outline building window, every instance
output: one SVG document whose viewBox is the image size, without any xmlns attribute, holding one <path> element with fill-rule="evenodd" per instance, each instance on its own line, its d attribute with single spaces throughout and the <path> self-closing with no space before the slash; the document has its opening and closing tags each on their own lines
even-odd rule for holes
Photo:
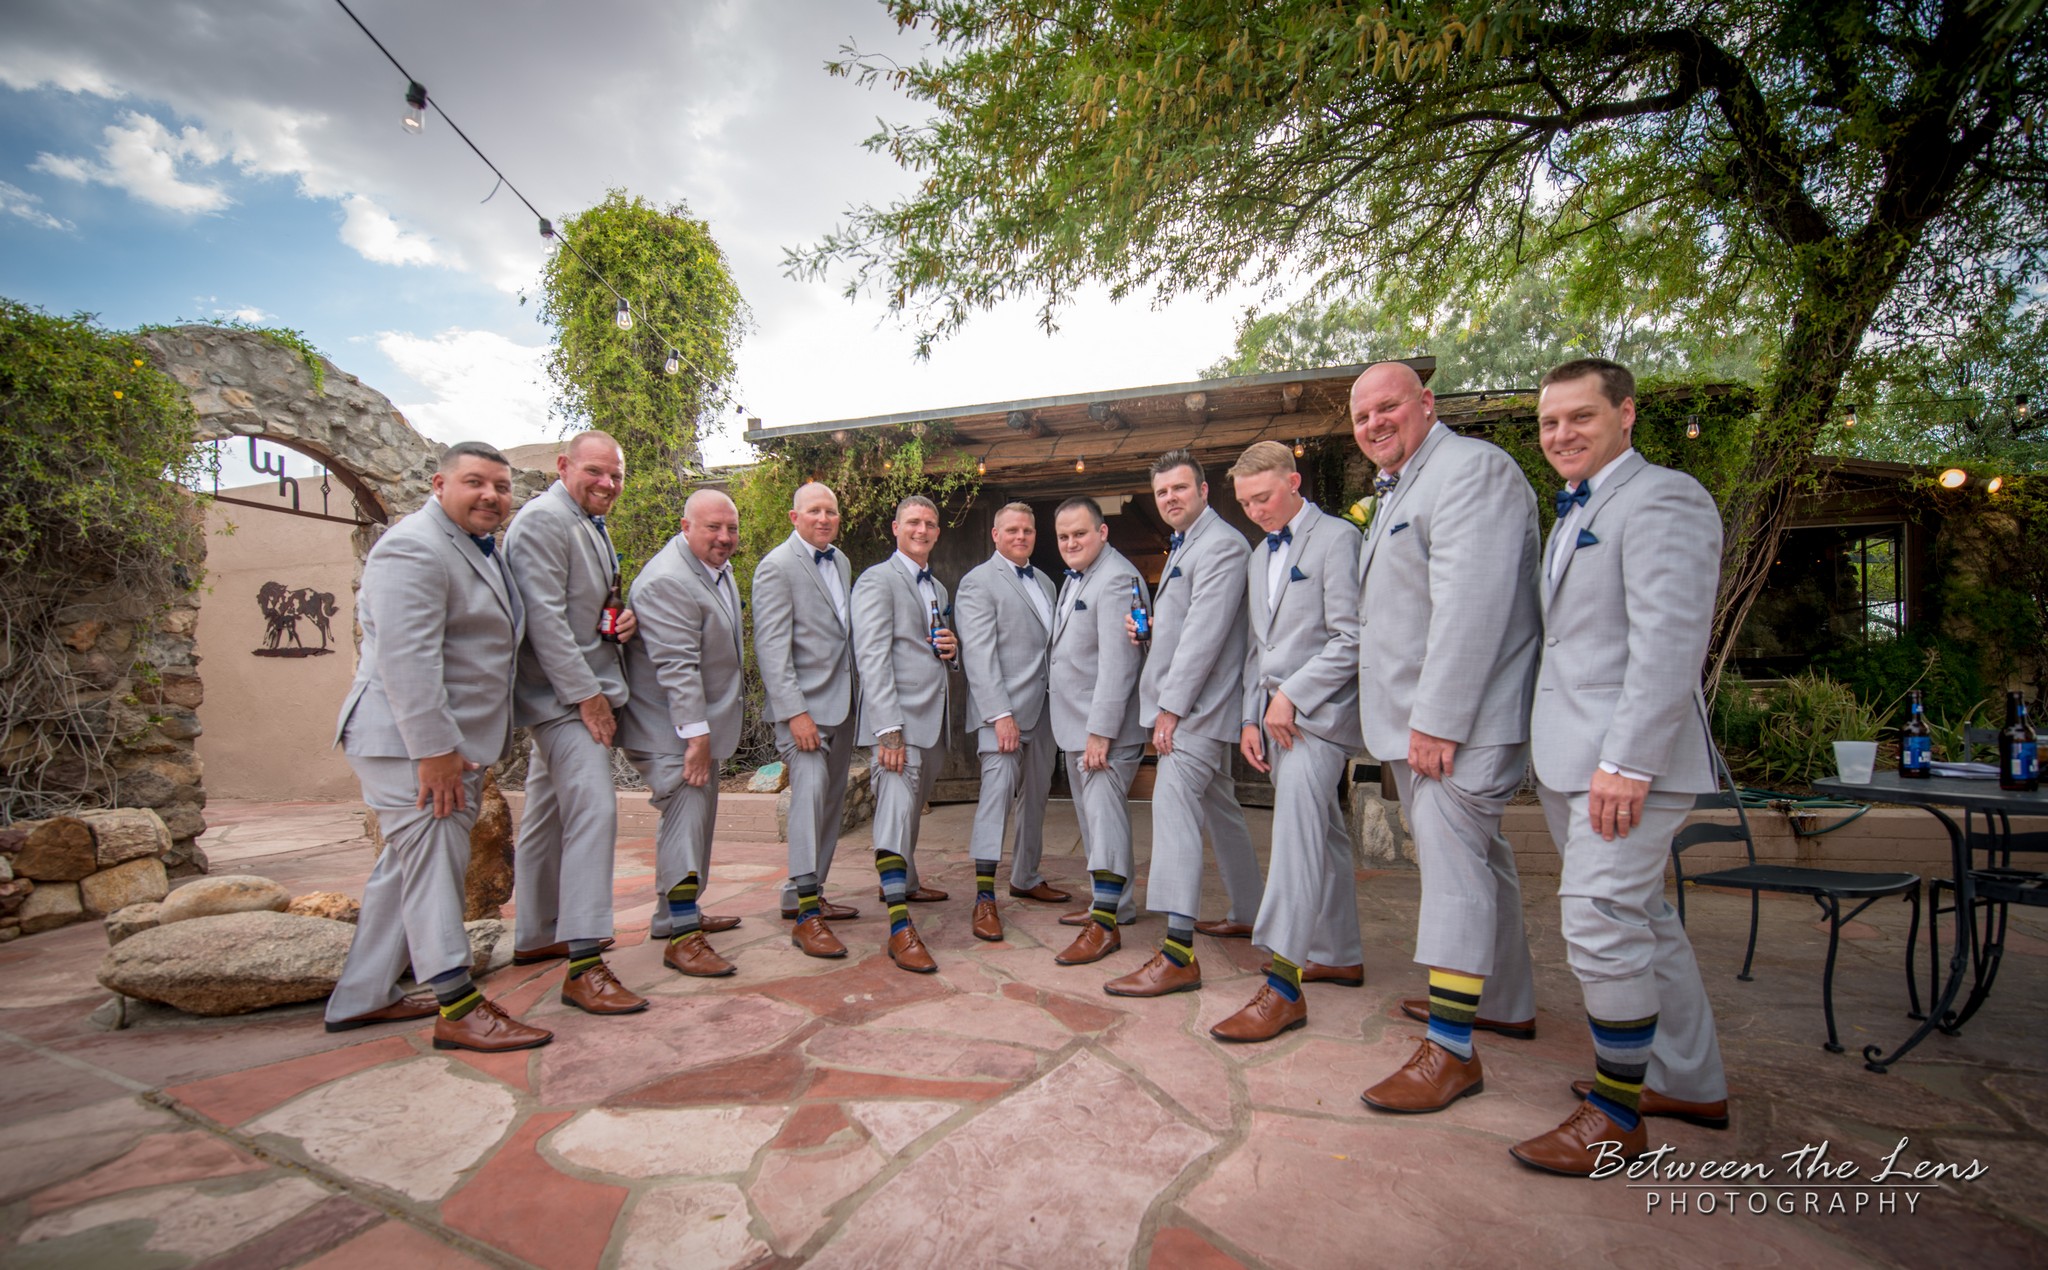
<svg viewBox="0 0 2048 1270">
<path fill-rule="evenodd" d="M 1744 677 L 1769 678 L 1800 672 L 1824 655 L 1855 644 L 1896 638 L 1905 628 L 1904 525 L 1897 523 L 1799 528 L 1786 533 L 1763 590 L 1747 618 L 1735 650 L 1735 666 Z"/>
</svg>

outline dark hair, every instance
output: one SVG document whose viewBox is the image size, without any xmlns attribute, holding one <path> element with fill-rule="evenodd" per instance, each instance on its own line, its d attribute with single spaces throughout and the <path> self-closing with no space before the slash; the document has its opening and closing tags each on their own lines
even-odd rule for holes
<svg viewBox="0 0 2048 1270">
<path fill-rule="evenodd" d="M 1161 455 L 1151 464 L 1148 474 L 1149 478 L 1155 479 L 1161 475 L 1178 467 L 1187 467 L 1192 470 L 1197 486 L 1206 482 L 1206 476 L 1202 466 L 1191 450 L 1183 448 L 1168 451 Z"/>
<path fill-rule="evenodd" d="M 1069 510 L 1080 509 L 1087 511 L 1093 523 L 1098 526 L 1106 523 L 1099 504 L 1092 497 L 1073 496 L 1060 503 L 1055 512 L 1055 521 Z"/>
<path fill-rule="evenodd" d="M 455 468 L 463 457 L 474 457 L 510 467 L 509 461 L 498 449 L 482 441 L 462 441 L 450 445 L 440 458 L 437 468 L 437 472 L 448 472 Z"/>
<path fill-rule="evenodd" d="M 1565 362 L 1553 368 L 1542 377 L 1538 388 L 1595 375 L 1599 378 L 1602 393 L 1613 406 L 1618 406 L 1635 396 L 1635 379 L 1631 371 L 1620 363 L 1597 357 L 1586 357 Z"/>
</svg>

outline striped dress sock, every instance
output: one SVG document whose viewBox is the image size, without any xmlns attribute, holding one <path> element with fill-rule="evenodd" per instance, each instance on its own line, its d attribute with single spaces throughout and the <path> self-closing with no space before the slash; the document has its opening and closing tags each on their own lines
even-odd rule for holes
<svg viewBox="0 0 2048 1270">
<path fill-rule="evenodd" d="M 579 977 L 594 966 L 601 964 L 601 941 L 594 939 L 568 941 L 567 948 L 568 956 L 567 979 L 573 979 Z"/>
<path fill-rule="evenodd" d="M 893 935 L 910 925 L 907 897 L 907 863 L 903 856 L 893 851 L 877 850 L 875 854 L 877 869 L 890 921 L 890 933 Z"/>
<path fill-rule="evenodd" d="M 820 888 L 816 873 L 807 873 L 795 876 L 791 879 L 797 894 L 797 920 L 802 921 L 820 912 Z"/>
<path fill-rule="evenodd" d="M 975 860 L 977 900 L 995 900 L 995 881 L 998 865 L 997 860 Z"/>
<path fill-rule="evenodd" d="M 1194 934 L 1192 917 L 1179 914 L 1168 914 L 1167 931 L 1161 950 L 1163 955 L 1177 966 L 1186 967 L 1193 959 L 1192 943 Z"/>
<path fill-rule="evenodd" d="M 1123 877 L 1107 870 L 1093 870 L 1091 874 L 1093 885 L 1093 900 L 1090 916 L 1097 923 L 1113 931 L 1117 929 L 1117 913 L 1126 881 Z"/>
<path fill-rule="evenodd" d="M 699 876 L 693 872 L 671 887 L 666 895 L 671 927 L 670 944 L 677 943 L 700 930 L 701 924 L 699 911 L 696 903 L 700 888 Z"/>
<path fill-rule="evenodd" d="M 484 1000 L 473 985 L 468 967 L 459 967 L 429 980 L 429 986 L 434 993 L 442 1017 L 451 1021 L 459 1020 Z"/>
<path fill-rule="evenodd" d="M 1429 973 L 1428 1022 L 1427 1038 L 1461 1059 L 1469 1060 L 1473 1053 L 1472 1032 L 1478 1004 L 1485 979 L 1432 968 Z"/>
<path fill-rule="evenodd" d="M 1600 1020 L 1589 1015 L 1588 1019 L 1593 1038 L 1596 1061 L 1596 1078 L 1588 1100 L 1624 1130 L 1631 1130 L 1640 1122 L 1639 1107 L 1649 1058 L 1657 1027 L 1657 1015 L 1630 1021 Z"/>
<path fill-rule="evenodd" d="M 1290 1002 L 1299 1001 L 1301 994 L 1301 967 L 1282 956 L 1274 954 L 1267 972 L 1267 984 Z"/>
</svg>

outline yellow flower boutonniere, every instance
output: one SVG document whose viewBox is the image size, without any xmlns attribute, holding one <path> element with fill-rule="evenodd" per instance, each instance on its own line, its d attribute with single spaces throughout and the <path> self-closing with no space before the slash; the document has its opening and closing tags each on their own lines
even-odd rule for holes
<svg viewBox="0 0 2048 1270">
<path fill-rule="evenodd" d="M 1368 496 L 1351 505 L 1343 514 L 1343 518 L 1356 526 L 1362 531 L 1368 529 L 1376 509 L 1378 500 L 1376 496 Z"/>
</svg>

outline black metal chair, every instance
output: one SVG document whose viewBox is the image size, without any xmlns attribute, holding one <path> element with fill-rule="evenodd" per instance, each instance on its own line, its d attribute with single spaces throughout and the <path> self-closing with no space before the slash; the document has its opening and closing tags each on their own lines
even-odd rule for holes
<svg viewBox="0 0 2048 1270">
<path fill-rule="evenodd" d="M 1853 919 L 1878 900 L 1893 895 L 1903 895 L 1913 908 L 1905 958 L 1912 1018 L 1921 1017 L 1914 962 L 1921 912 L 1921 877 L 1912 873 L 1884 873 L 1758 864 L 1742 797 L 1721 757 L 1715 754 L 1715 767 L 1723 789 L 1696 798 L 1696 809 L 1732 808 L 1736 813 L 1735 825 L 1705 822 L 1685 826 L 1672 838 L 1671 851 L 1681 922 L 1686 918 L 1686 885 L 1748 890 L 1752 900 L 1748 944 L 1739 980 L 1750 982 L 1760 914 L 1760 894 L 1766 892 L 1810 896 L 1829 920 L 1829 942 L 1822 984 L 1828 1052 L 1843 1053 L 1834 1017 L 1832 986 L 1842 923 Z M 1742 842 L 1747 861 L 1744 865 L 1689 877 L 1684 873 L 1682 855 L 1688 848 L 1710 842 Z M 1845 915 L 1841 906 L 1848 901 L 1857 901 Z"/>
<path fill-rule="evenodd" d="M 1937 1026 L 1952 1036 L 1976 1013 L 1988 996 L 2002 962 L 2009 906 L 2048 907 L 2048 871 L 2015 867 L 2014 855 L 2040 856 L 2048 864 L 2048 831 L 2013 832 L 2009 815 L 2002 813 L 1964 813 L 1964 859 L 1970 862 L 1971 908 L 1963 925 L 1969 937 L 1973 978 L 1971 991 L 1961 1009 L 1945 1014 Z M 1953 904 L 1943 909 L 1941 896 L 1958 890 L 1955 878 L 1930 879 L 1928 920 L 1931 975 L 1938 984 L 1940 971 L 1939 922 L 1942 914 L 1956 911 Z M 1994 729 L 1968 728 L 1965 737 L 1969 746 L 1997 744 Z M 1981 854 L 1982 868 L 1975 864 Z"/>
</svg>

